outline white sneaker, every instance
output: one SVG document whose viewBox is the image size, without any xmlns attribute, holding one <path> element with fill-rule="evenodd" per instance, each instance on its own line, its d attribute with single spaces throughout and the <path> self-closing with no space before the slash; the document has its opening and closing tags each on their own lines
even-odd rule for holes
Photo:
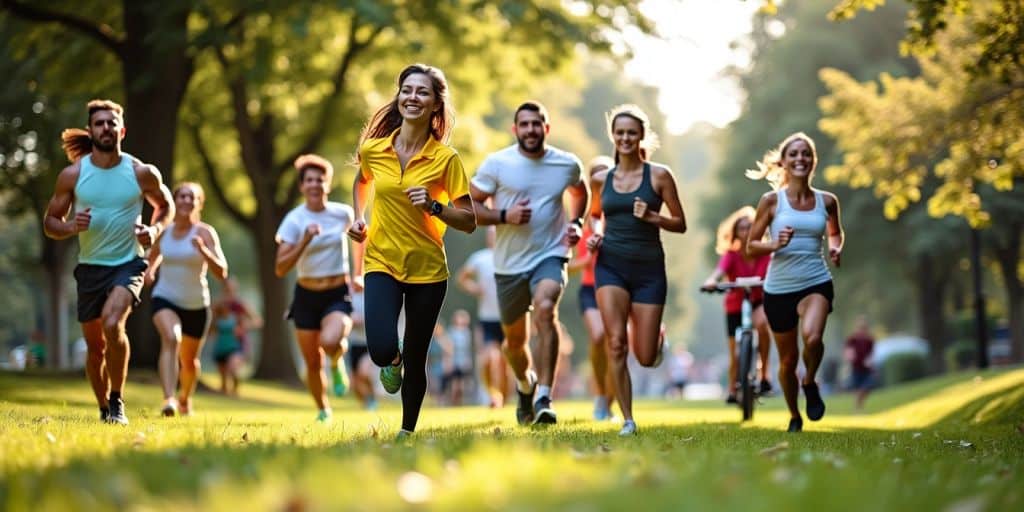
<svg viewBox="0 0 1024 512">
<path fill-rule="evenodd" d="M 172 398 L 165 401 L 164 405 L 161 411 L 162 416 L 167 417 L 172 417 L 177 415 L 179 407 L 176 399 Z"/>
<path fill-rule="evenodd" d="M 625 420 L 621 429 L 618 435 L 623 437 L 635 435 L 637 434 L 637 427 L 635 421 L 630 419 L 631 420 Z"/>
</svg>

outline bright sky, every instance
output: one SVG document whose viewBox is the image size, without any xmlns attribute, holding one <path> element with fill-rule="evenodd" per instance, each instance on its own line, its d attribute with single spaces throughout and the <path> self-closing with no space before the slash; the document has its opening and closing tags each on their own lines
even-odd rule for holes
<svg viewBox="0 0 1024 512">
<path fill-rule="evenodd" d="M 757 0 L 643 0 L 639 8 L 656 22 L 657 31 L 664 39 L 651 38 L 636 31 L 626 33 L 626 39 L 634 49 L 634 58 L 626 66 L 626 71 L 631 77 L 660 89 L 659 103 L 668 120 L 667 130 L 674 133 L 683 133 L 695 123 L 703 121 L 721 127 L 739 116 L 742 92 L 732 80 L 721 76 L 724 69 L 731 65 L 745 66 L 749 64 L 749 53 L 742 48 L 730 49 L 730 43 L 751 32 L 751 17 L 761 4 Z"/>
</svg>

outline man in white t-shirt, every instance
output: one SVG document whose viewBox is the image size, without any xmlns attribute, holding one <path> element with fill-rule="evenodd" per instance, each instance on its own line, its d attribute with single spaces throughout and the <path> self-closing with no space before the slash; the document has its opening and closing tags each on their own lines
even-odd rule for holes
<svg viewBox="0 0 1024 512">
<path fill-rule="evenodd" d="M 570 252 L 580 238 L 583 219 L 589 203 L 589 188 L 579 158 L 572 154 L 544 144 L 550 128 L 546 109 L 540 103 L 529 101 L 519 106 L 514 115 L 514 131 L 518 143 L 487 156 L 471 181 L 471 192 L 479 225 L 497 225 L 494 261 L 501 321 L 506 337 L 504 353 L 516 377 L 519 402 L 516 413 L 519 423 L 556 423 L 557 417 L 551 403 L 551 392 L 558 354 L 557 306 L 567 281 L 566 266 Z M 530 336 L 529 317 L 532 311 L 532 324 L 538 335 L 536 363 L 527 343 Z M 491 197 L 494 202 L 495 209 L 483 205 Z M 568 216 L 564 205 L 568 196 Z"/>
<path fill-rule="evenodd" d="M 490 406 L 494 408 L 502 408 L 505 398 L 507 377 L 501 347 L 504 340 L 504 335 L 501 325 L 494 266 L 495 226 L 489 226 L 486 231 L 486 247 L 471 254 L 458 274 L 458 286 L 466 293 L 477 298 L 478 304 L 477 315 L 482 337 L 482 343 L 478 365 L 490 400 Z"/>
</svg>

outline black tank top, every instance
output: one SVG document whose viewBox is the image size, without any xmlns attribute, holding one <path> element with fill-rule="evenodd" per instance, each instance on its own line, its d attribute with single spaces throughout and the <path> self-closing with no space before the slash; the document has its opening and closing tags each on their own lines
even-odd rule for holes
<svg viewBox="0 0 1024 512">
<path fill-rule="evenodd" d="M 600 252 L 633 260 L 664 260 L 664 255 L 660 240 L 660 226 L 636 218 L 633 214 L 634 197 L 638 197 L 647 203 L 650 210 L 657 212 L 661 209 L 662 199 L 655 191 L 652 184 L 650 163 L 644 162 L 641 182 L 637 190 L 626 193 L 618 193 L 613 186 L 615 167 L 609 171 L 601 192 L 601 203 L 605 220 L 605 233 Z"/>
</svg>

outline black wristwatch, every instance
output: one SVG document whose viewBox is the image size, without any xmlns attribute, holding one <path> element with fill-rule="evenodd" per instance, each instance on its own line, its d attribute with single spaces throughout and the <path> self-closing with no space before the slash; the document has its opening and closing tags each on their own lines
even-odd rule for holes
<svg viewBox="0 0 1024 512">
<path fill-rule="evenodd" d="M 433 200 L 430 206 L 430 212 L 429 212 L 431 216 L 437 216 L 441 214 L 443 210 L 443 206 L 438 200 Z"/>
<path fill-rule="evenodd" d="M 584 221 L 582 217 L 580 217 L 569 221 L 573 224 L 582 229 L 584 225 Z"/>
</svg>

